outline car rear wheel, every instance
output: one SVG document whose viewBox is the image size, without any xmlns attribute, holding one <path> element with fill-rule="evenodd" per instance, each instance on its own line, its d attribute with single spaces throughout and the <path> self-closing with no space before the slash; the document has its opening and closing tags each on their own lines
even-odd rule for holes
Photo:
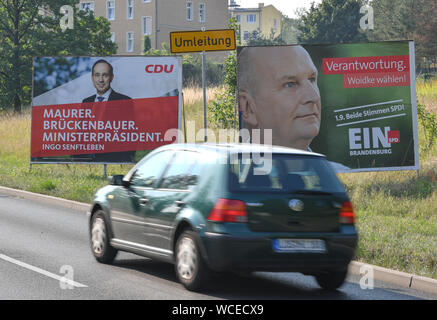
<svg viewBox="0 0 437 320">
<path fill-rule="evenodd" d="M 199 245 L 195 233 L 187 230 L 183 232 L 177 241 L 175 251 L 176 258 L 175 265 L 175 270 L 179 280 L 188 290 L 194 291 L 198 291 L 205 288 L 210 275 L 210 271 L 201 254 Z"/>
<path fill-rule="evenodd" d="M 322 288 L 326 290 L 335 290 L 339 288 L 344 282 L 346 278 L 347 274 L 347 269 L 343 270 L 335 271 L 333 271 L 322 273 L 315 275 L 316 280 L 320 286 Z"/>
<path fill-rule="evenodd" d="M 114 259 L 118 251 L 110 245 L 108 233 L 108 228 L 104 216 L 103 212 L 99 210 L 93 216 L 91 222 L 91 233 L 90 237 L 91 247 L 93 254 L 97 261 L 104 263 L 111 263 Z"/>
</svg>

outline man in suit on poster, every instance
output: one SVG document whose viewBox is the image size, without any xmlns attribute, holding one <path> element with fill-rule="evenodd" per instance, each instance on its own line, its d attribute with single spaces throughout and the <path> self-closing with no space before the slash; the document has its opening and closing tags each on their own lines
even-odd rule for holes
<svg viewBox="0 0 437 320">
<path fill-rule="evenodd" d="M 94 63 L 92 70 L 92 81 L 94 86 L 96 90 L 96 94 L 95 94 L 82 100 L 83 103 L 92 102 L 99 102 L 119 100 L 127 100 L 132 98 L 125 95 L 119 93 L 115 91 L 111 88 L 111 83 L 114 78 L 113 68 L 111 64 L 105 60 L 101 59 Z"/>
<path fill-rule="evenodd" d="M 81 103 L 103 102 L 121 100 L 131 100 L 130 97 L 117 92 L 111 88 L 111 83 L 114 78 L 114 74 L 112 65 L 104 59 L 100 59 L 93 64 L 91 78 L 97 93 L 84 99 Z M 78 161 L 107 162 L 109 163 L 114 162 L 116 163 L 121 162 L 134 162 L 135 151 L 125 151 L 123 152 L 116 152 L 85 155 L 77 155 L 73 157 Z M 122 106 L 123 110 L 123 116 L 130 115 L 133 117 L 133 106 L 131 101 L 128 101 Z M 106 106 L 106 108 L 111 108 L 111 110 L 107 110 L 104 112 L 114 112 L 113 107 Z"/>
<path fill-rule="evenodd" d="M 241 114 L 241 127 L 250 130 L 261 129 L 260 142 L 251 137 L 249 141 L 275 145 L 311 151 L 310 144 L 315 137 L 319 134 L 321 118 L 321 98 L 317 82 L 318 72 L 308 52 L 301 45 L 290 46 L 243 47 L 238 56 L 238 101 Z M 350 169 L 339 163 L 331 162 L 335 170 L 340 171 Z M 264 130 L 272 130 L 271 141 L 265 141 L 264 136 Z"/>
</svg>

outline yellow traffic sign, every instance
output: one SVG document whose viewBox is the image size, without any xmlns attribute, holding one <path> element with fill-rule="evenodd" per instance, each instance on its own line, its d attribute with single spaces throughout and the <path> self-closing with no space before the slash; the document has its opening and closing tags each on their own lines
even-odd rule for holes
<svg viewBox="0 0 437 320">
<path fill-rule="evenodd" d="M 184 31 L 170 32 L 170 48 L 172 53 L 202 52 L 203 51 L 219 51 L 234 50 L 236 49 L 235 34 L 235 29 L 221 29 L 219 30 L 193 31 Z"/>
</svg>

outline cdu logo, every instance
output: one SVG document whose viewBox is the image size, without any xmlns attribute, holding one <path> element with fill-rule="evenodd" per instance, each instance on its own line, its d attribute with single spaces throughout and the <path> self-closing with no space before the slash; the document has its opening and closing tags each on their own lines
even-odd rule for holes
<svg viewBox="0 0 437 320">
<path fill-rule="evenodd" d="M 145 67 L 145 71 L 148 73 L 164 73 L 162 72 L 168 73 L 172 73 L 174 68 L 174 65 L 167 65 L 155 64 L 150 64 Z"/>
</svg>

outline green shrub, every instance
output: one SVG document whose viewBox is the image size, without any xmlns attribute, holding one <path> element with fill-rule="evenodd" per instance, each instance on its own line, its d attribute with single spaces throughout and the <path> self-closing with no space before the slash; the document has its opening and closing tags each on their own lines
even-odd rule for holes
<svg viewBox="0 0 437 320">
<path fill-rule="evenodd" d="M 427 111 L 424 104 L 417 103 L 417 112 L 419 123 L 422 127 L 424 131 L 425 145 L 421 146 L 422 151 L 427 152 L 432 148 L 436 141 L 437 137 L 437 123 L 435 114 Z"/>
</svg>

